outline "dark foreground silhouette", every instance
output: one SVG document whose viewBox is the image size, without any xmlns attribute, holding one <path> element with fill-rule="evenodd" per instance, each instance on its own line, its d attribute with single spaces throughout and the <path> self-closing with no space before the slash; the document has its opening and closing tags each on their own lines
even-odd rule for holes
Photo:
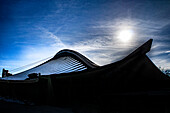
<svg viewBox="0 0 170 113">
<path fill-rule="evenodd" d="M 133 113 L 143 112 L 147 113 L 154 112 L 166 113 L 170 112 L 169 108 L 170 98 L 169 100 L 170 92 L 170 78 L 159 70 L 145 54 L 150 51 L 152 40 L 150 40 L 144 44 L 133 52 L 123 59 L 117 62 L 107 65 L 99 67 L 100 66 L 96 66 L 78 53 L 70 50 L 66 50 L 62 51 L 58 54 L 52 59 L 46 62 L 65 56 L 70 56 L 80 61 L 89 68 L 88 69 L 78 72 L 65 73 L 39 76 L 39 77 L 35 79 L 19 80 L 0 80 L 0 96 L 21 100 L 25 100 L 33 102 L 41 108 L 40 104 L 41 105 L 47 105 L 56 106 L 65 109 L 70 108 L 72 112 L 77 112 L 81 113 L 86 112 L 122 113 L 132 112 Z M 25 109 L 25 106 L 20 107 L 24 109 Z"/>
</svg>

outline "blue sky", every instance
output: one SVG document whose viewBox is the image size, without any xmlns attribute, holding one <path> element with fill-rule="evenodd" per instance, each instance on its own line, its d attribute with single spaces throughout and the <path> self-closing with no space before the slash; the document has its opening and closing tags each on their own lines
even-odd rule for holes
<svg viewBox="0 0 170 113">
<path fill-rule="evenodd" d="M 142 44 L 150 38 L 154 39 L 152 50 L 148 55 L 154 63 L 158 66 L 166 69 L 170 69 L 170 18 L 169 14 L 170 10 L 170 0 L 0 0 L 0 69 L 5 68 L 11 70 L 11 72 L 16 73 L 13 69 L 29 64 L 54 55 L 61 49 L 73 49 L 83 54 L 96 63 L 100 65 L 103 65 L 114 62 L 121 59 L 131 52 L 137 47 Z M 130 40 L 126 41 L 126 42 L 119 39 L 119 33 L 124 29 L 133 31 L 133 35 Z"/>
</svg>

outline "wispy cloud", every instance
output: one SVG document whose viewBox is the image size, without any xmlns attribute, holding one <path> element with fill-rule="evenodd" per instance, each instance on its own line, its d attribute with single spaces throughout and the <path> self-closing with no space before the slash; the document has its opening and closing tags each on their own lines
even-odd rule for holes
<svg viewBox="0 0 170 113">
<path fill-rule="evenodd" d="M 66 46 L 57 35 L 55 35 L 52 31 L 51 33 L 48 29 L 41 27 L 38 28 L 40 31 L 41 29 L 42 35 L 39 37 L 44 38 L 51 39 L 53 42 L 49 43 L 52 45 L 49 46 L 53 45 L 51 46 L 55 46 L 59 48 L 65 48 Z M 54 32 L 57 34 L 57 31 Z M 52 44 L 50 43 L 54 43 Z M 59 28 L 58 29 L 59 31 Z"/>
<path fill-rule="evenodd" d="M 44 46 L 27 46 L 23 51 L 20 56 L 19 55 L 21 61 L 7 61 L 9 62 L 4 61 L 2 64 L 8 68 L 11 68 L 11 70 L 15 67 L 19 67 L 23 65 L 23 64 L 27 64 L 41 60 L 50 56 L 54 56 L 59 50 L 64 49 L 72 49 L 77 51 L 83 54 L 99 65 L 103 65 L 111 63 L 121 59 L 127 55 L 133 50 L 140 45 L 138 41 L 137 43 L 136 40 L 132 40 L 131 42 L 127 43 L 122 43 L 118 40 L 116 38 L 116 32 L 112 33 L 111 31 L 114 30 L 116 31 L 118 28 L 111 26 L 102 26 L 98 25 L 100 26 L 92 26 L 92 29 L 98 29 L 98 27 L 105 29 L 105 28 L 110 29 L 111 33 L 103 36 L 98 35 L 99 32 L 89 32 L 88 36 L 93 36 L 93 38 L 89 39 L 85 39 L 82 41 L 78 41 L 74 43 L 66 43 L 61 40 L 64 37 L 57 36 L 57 32 L 54 33 L 49 31 L 47 28 L 40 27 L 36 28 L 39 29 L 41 33 L 40 37 L 41 37 L 42 40 L 46 40 L 46 42 L 42 45 Z M 168 60 L 164 59 L 165 60 L 154 58 L 153 57 L 153 61 L 159 66 L 160 64 L 161 66 L 169 68 L 169 65 Z M 152 52 L 151 56 L 154 56 L 166 53 L 169 53 L 169 51 L 165 51 L 159 50 L 161 51 L 156 50 L 158 51 Z M 164 46 L 164 45 L 160 43 L 156 43 L 153 47 L 153 49 L 159 48 L 160 46 Z M 83 37 L 85 35 L 80 33 L 79 32 L 79 37 Z M 17 64 L 17 65 L 9 67 L 8 66 L 10 64 Z"/>
<path fill-rule="evenodd" d="M 166 69 L 170 69 L 170 61 L 168 59 L 158 58 L 151 58 L 151 59 L 155 64 L 158 68 L 159 67 Z"/>
<path fill-rule="evenodd" d="M 165 51 L 165 53 L 170 53 L 170 49 L 169 51 Z"/>
<path fill-rule="evenodd" d="M 5 17 L 12 18 L 13 22 L 9 21 L 3 25 L 7 27 L 6 31 L 10 32 L 2 32 L 5 34 L 3 38 L 8 40 L 12 42 L 12 46 L 19 47 L 20 51 L 16 53 L 17 59 L 15 58 L 11 59 L 10 57 L 5 59 L 5 55 L 0 62 L 0 68 L 5 66 L 8 69 L 13 69 L 17 67 L 41 60 L 50 56 L 54 56 L 59 50 L 64 49 L 72 49 L 77 51 L 83 54 L 96 63 L 102 65 L 108 64 L 118 60 L 122 58 L 127 55 L 140 45 L 152 37 L 154 40 L 151 52 L 148 55 L 158 66 L 169 67 L 169 45 L 170 41 L 169 36 L 170 25 L 169 19 L 170 17 L 168 16 L 170 9 L 166 2 L 162 2 L 158 1 L 157 2 L 151 1 L 146 2 L 144 1 L 133 1 L 123 2 L 122 0 L 114 1 L 106 1 L 104 2 L 99 0 L 98 2 L 92 1 L 85 2 L 79 1 L 69 1 L 69 2 L 53 0 L 49 2 L 41 2 L 20 1 L 9 5 L 5 4 L 4 6 L 8 6 L 8 12 L 4 13 Z M 134 33 L 133 39 L 127 43 L 122 43 L 118 38 L 118 32 L 125 28 L 132 29 Z"/>
</svg>

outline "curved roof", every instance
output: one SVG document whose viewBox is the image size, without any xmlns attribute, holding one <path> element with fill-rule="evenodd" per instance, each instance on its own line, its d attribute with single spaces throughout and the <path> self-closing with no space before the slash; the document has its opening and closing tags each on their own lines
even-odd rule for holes
<svg viewBox="0 0 170 113">
<path fill-rule="evenodd" d="M 86 57 L 79 53 L 73 50 L 65 49 L 60 51 L 50 60 L 52 60 L 57 59 L 61 57 L 68 56 L 70 56 L 80 61 L 89 68 L 95 68 L 99 66 L 93 62 Z"/>
<path fill-rule="evenodd" d="M 100 67 L 91 61 L 81 54 L 75 51 L 66 49 L 64 50 L 59 51 L 53 58 L 35 67 L 26 71 L 16 74 L 13 76 L 7 77 L 2 79 L 11 80 L 24 80 L 29 77 L 27 75 L 31 74 L 32 73 L 41 73 L 41 75 L 53 75 L 51 74 L 58 76 L 58 74 L 65 73 L 69 73 L 70 74 L 65 74 L 69 77 L 72 75 L 71 72 L 79 72 L 84 70 L 95 69 L 92 71 L 87 71 L 89 72 L 84 74 L 90 76 L 90 72 L 92 76 L 96 75 L 97 72 L 99 72 L 98 75 L 104 76 L 108 74 L 105 73 L 110 73 L 107 75 L 109 75 L 113 77 L 118 77 L 118 79 L 122 78 L 123 79 L 128 78 L 125 80 L 130 80 L 130 81 L 134 79 L 137 80 L 137 79 L 142 80 L 165 80 L 170 78 L 166 76 L 150 61 L 150 60 L 146 55 L 146 53 L 150 51 L 152 42 L 152 38 L 145 43 L 123 59 L 114 63 L 104 66 Z M 116 78 L 113 79 L 116 80 Z M 100 74 L 103 73 L 105 74 Z"/>
<path fill-rule="evenodd" d="M 64 73 L 76 72 L 85 70 L 94 68 L 99 67 L 99 66 L 94 63 L 87 58 L 81 54 L 75 51 L 67 49 L 66 49 L 59 51 L 53 58 L 35 67 L 30 69 L 14 75 L 15 76 L 6 77 L 2 79 L 15 80 L 23 80 L 29 77 L 27 76 L 32 73 L 41 73 L 41 75 L 59 74 Z"/>
</svg>

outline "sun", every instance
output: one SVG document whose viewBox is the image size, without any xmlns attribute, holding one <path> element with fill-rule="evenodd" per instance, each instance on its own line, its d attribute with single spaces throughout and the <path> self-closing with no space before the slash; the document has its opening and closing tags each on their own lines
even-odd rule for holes
<svg viewBox="0 0 170 113">
<path fill-rule="evenodd" d="M 131 40 L 133 36 L 133 31 L 129 29 L 123 29 L 125 30 L 120 30 L 118 33 L 118 39 L 122 41 L 123 42 L 127 42 Z"/>
</svg>

